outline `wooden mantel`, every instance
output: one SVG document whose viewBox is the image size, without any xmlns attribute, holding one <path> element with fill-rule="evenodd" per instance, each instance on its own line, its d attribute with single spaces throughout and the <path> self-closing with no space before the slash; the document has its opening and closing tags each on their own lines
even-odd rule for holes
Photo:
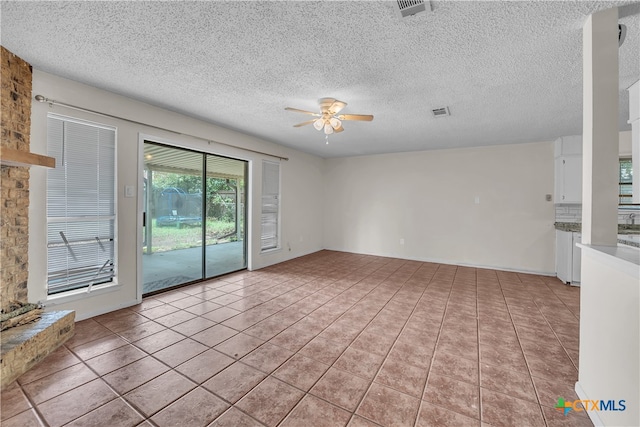
<svg viewBox="0 0 640 427">
<path fill-rule="evenodd" d="M 55 168 L 55 158 L 33 153 L 3 147 L 0 150 L 0 164 L 4 166 L 24 166 L 28 167 L 33 166 L 41 166 L 51 168 Z"/>
</svg>

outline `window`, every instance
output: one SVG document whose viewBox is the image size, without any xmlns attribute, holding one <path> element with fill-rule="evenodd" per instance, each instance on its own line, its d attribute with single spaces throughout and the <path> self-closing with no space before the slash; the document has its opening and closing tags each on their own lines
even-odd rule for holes
<svg viewBox="0 0 640 427">
<path fill-rule="evenodd" d="M 56 167 L 47 171 L 47 278 L 48 295 L 92 286 L 113 281 L 116 269 L 115 244 L 116 211 L 115 204 L 115 151 L 116 129 L 110 127 L 54 115 L 48 115 L 47 136 L 48 155 L 56 158 Z"/>
<path fill-rule="evenodd" d="M 619 204 L 632 204 L 632 160 L 628 158 L 625 159 L 620 159 L 619 166 Z"/>
<path fill-rule="evenodd" d="M 261 251 L 279 248 L 279 215 L 280 183 L 280 174 L 279 163 L 263 161 L 262 184 L 262 198 L 261 221 Z"/>
</svg>

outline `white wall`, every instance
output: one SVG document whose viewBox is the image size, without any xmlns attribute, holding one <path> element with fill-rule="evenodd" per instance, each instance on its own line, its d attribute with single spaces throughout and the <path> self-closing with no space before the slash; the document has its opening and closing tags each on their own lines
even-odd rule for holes
<svg viewBox="0 0 640 427">
<path fill-rule="evenodd" d="M 282 250 L 263 254 L 259 250 L 259 215 L 250 215 L 249 268 L 256 269 L 316 251 L 323 248 L 412 259 L 555 274 L 554 203 L 545 201 L 545 194 L 553 194 L 553 148 L 551 142 L 331 159 L 323 159 L 101 90 L 34 70 L 33 92 L 55 100 L 214 140 L 289 157 L 289 161 L 282 161 Z M 138 244 L 136 240 L 140 212 L 137 198 L 123 198 L 124 185 L 140 186 L 138 143 L 141 134 L 197 150 L 250 160 L 250 210 L 260 205 L 261 161 L 270 158 L 239 149 L 204 142 L 190 137 L 57 106 L 33 102 L 31 150 L 46 155 L 46 116 L 48 111 L 115 126 L 118 130 L 118 278 L 121 286 L 109 293 L 92 295 L 54 305 L 61 309 L 75 309 L 80 319 L 135 303 L 138 297 Z M 46 300 L 46 231 L 45 200 L 46 170 L 31 168 L 29 297 L 32 302 Z"/>
<path fill-rule="evenodd" d="M 626 407 L 625 411 L 610 411 L 588 412 L 595 425 L 622 426 L 636 426 L 640 425 L 640 343 L 640 289 L 638 285 L 640 281 L 640 256 L 636 248 L 613 247 L 605 248 L 582 246 L 580 327 L 579 379 L 576 388 L 579 398 L 585 400 L 626 400 Z"/>
<path fill-rule="evenodd" d="M 534 272 L 555 275 L 554 203 L 545 201 L 545 194 L 553 194 L 553 147 L 551 142 L 541 142 L 466 149 L 457 149 L 330 159 L 326 160 L 324 208 L 324 247 L 328 249 L 430 261 Z"/>
<path fill-rule="evenodd" d="M 31 152 L 46 154 L 46 116 L 49 111 L 117 127 L 118 231 L 117 241 L 118 259 L 118 287 L 107 293 L 84 294 L 79 298 L 46 302 L 51 308 L 76 310 L 76 318 L 81 319 L 136 303 L 138 296 L 138 280 L 137 276 L 139 247 L 137 241 L 140 212 L 137 198 L 123 198 L 124 185 L 135 185 L 140 194 L 141 176 L 138 151 L 140 134 L 151 135 L 161 140 L 205 152 L 243 159 L 250 161 L 249 182 L 250 193 L 249 208 L 249 269 L 256 269 L 320 250 L 322 246 L 322 205 L 321 200 L 323 159 L 146 104 L 131 99 L 42 72 L 34 69 L 33 80 L 33 95 L 40 94 L 50 99 L 169 129 L 251 149 L 276 154 L 291 159 L 281 162 L 282 222 L 282 250 L 260 254 L 260 231 L 261 163 L 263 159 L 274 160 L 270 157 L 205 141 L 120 120 L 103 117 L 59 106 L 50 107 L 47 103 L 34 102 L 32 110 Z M 46 301 L 46 169 L 32 168 L 30 181 L 29 298 L 31 302 Z"/>
</svg>

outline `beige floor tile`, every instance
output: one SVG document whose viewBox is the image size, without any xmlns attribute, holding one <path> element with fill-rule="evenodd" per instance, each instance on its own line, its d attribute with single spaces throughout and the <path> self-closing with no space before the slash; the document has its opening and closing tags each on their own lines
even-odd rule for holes
<svg viewBox="0 0 640 427">
<path fill-rule="evenodd" d="M 490 427 L 500 425 L 590 425 L 584 412 L 562 415 L 554 409 L 558 396 L 573 400 L 578 359 L 579 289 L 568 287 L 551 277 L 327 251 L 322 251 L 256 271 L 243 271 L 145 298 L 141 304 L 78 322 L 74 337 L 2 392 L 2 426 L 58 425 L 186 425 L 250 427 L 281 424 L 285 426 L 315 425 L 364 427 L 454 425 Z"/>
</svg>

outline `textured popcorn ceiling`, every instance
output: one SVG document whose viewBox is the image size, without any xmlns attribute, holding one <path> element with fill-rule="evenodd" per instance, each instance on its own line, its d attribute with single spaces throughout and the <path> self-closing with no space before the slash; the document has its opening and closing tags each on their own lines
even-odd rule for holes
<svg viewBox="0 0 640 427">
<path fill-rule="evenodd" d="M 620 50 L 620 129 L 629 129 L 627 87 L 640 78 L 640 4 L 632 2 L 575 1 L 497 2 L 433 1 L 433 12 L 401 19 L 394 2 L 365 1 L 131 2 L 1 2 L 1 44 L 39 69 L 121 94 L 324 157 L 540 141 L 582 132 L 582 26 L 589 13 L 624 4 L 620 21 L 628 26 L 627 40 Z M 345 132 L 331 137 L 327 146 L 323 134 L 310 126 L 295 129 L 291 126 L 310 117 L 283 110 L 287 106 L 316 111 L 319 97 L 333 97 L 349 103 L 343 113 L 375 114 L 374 122 L 345 122 Z M 432 118 L 432 109 L 449 105 L 451 117 Z"/>
</svg>

